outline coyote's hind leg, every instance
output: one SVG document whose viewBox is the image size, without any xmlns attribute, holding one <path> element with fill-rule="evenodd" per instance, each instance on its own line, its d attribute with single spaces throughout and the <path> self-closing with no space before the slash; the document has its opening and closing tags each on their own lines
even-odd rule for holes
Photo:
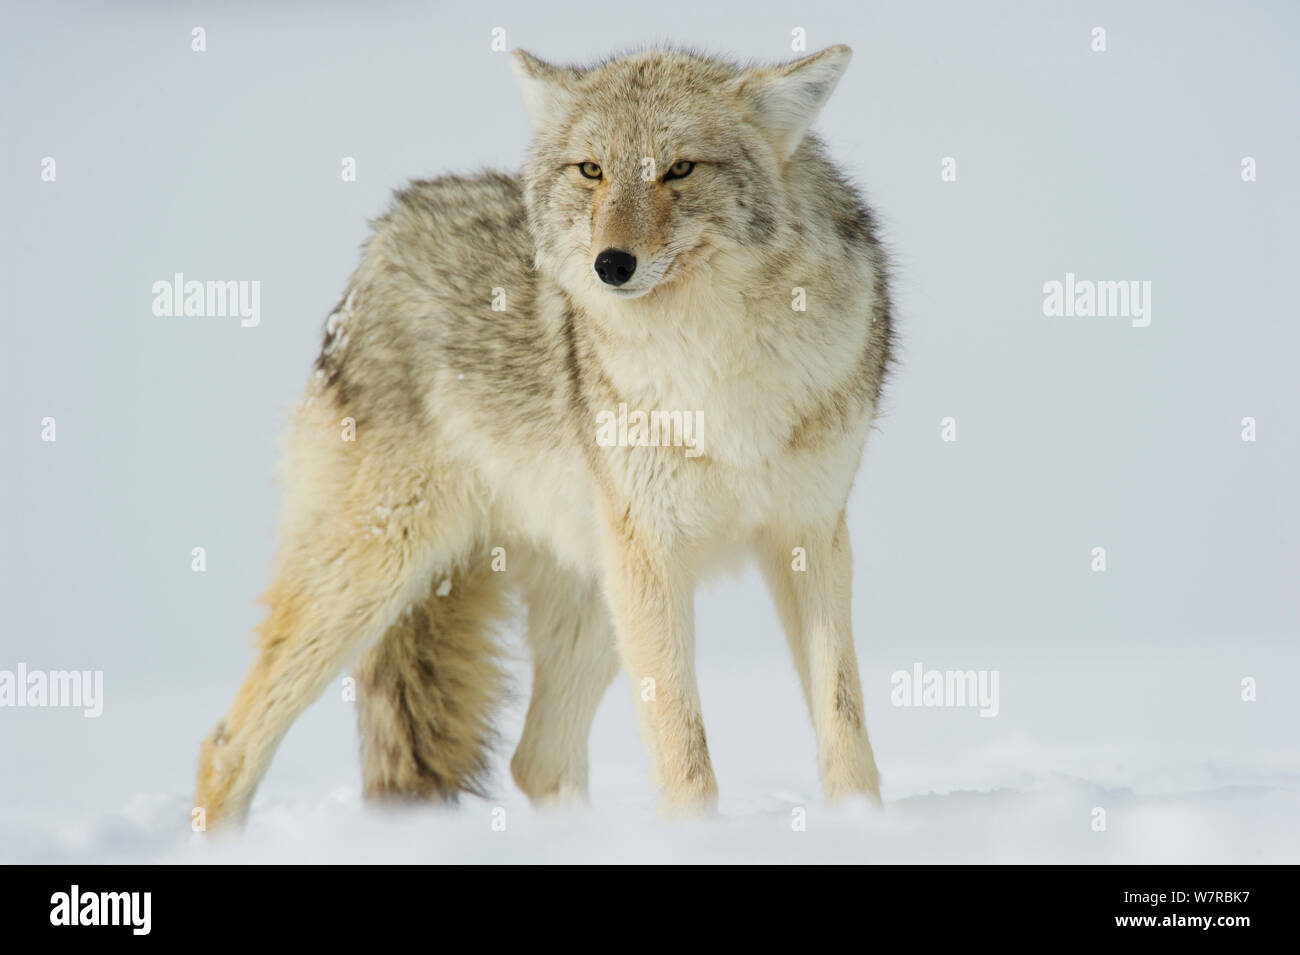
<svg viewBox="0 0 1300 955">
<path fill-rule="evenodd" d="M 241 822 L 282 737 L 295 719 L 366 645 L 378 639 L 410 604 L 427 594 L 432 571 L 440 565 L 451 565 L 464 550 L 468 508 L 444 477 L 412 467 L 392 468 L 387 462 L 402 459 L 378 440 L 343 442 L 333 422 L 338 420 L 321 398 L 309 419 L 304 411 L 290 444 L 286 488 L 287 506 L 272 585 L 264 598 L 270 612 L 260 627 L 256 658 L 227 713 L 201 746 L 194 806 L 204 810 L 208 827 Z"/>
<path fill-rule="evenodd" d="M 562 804 L 586 801 L 588 789 L 588 739 L 596 710 L 621 664 L 609 612 L 596 581 L 587 581 L 549 561 L 543 561 L 543 569 L 527 586 L 529 641 L 533 658 L 533 686 L 524 729 L 510 766 L 515 781 L 535 804 Z"/>
</svg>

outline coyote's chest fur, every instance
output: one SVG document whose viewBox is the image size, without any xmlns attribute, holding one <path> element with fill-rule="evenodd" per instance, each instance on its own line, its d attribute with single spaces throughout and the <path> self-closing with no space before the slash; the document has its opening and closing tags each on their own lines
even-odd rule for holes
<svg viewBox="0 0 1300 955">
<path fill-rule="evenodd" d="M 611 481 L 665 522 L 665 532 L 677 535 L 707 562 L 745 555 L 753 531 L 775 521 L 798 521 L 836 509 L 856 468 L 871 409 L 864 405 L 850 421 L 836 423 L 838 441 L 808 442 L 807 410 L 826 413 L 817 383 L 850 377 L 866 343 L 866 334 L 836 350 L 791 341 L 780 326 L 793 320 L 776 307 L 763 311 L 741 297 L 703 288 L 694 298 L 611 320 L 631 323 L 625 335 L 598 337 L 587 357 L 584 401 L 565 409 L 571 433 L 599 448 L 599 423 L 642 414 L 642 434 L 617 432 L 626 444 L 596 451 L 597 476 L 592 475 L 592 455 L 576 454 L 568 442 L 520 441 L 521 465 L 498 469 L 488 481 L 496 524 L 506 537 L 521 531 L 535 544 L 550 547 L 563 561 L 595 576 L 601 571 L 597 481 Z M 698 422 L 688 450 L 671 440 L 680 434 L 647 434 L 646 420 Z M 462 449 L 485 476 L 497 451 L 473 442 Z"/>
</svg>

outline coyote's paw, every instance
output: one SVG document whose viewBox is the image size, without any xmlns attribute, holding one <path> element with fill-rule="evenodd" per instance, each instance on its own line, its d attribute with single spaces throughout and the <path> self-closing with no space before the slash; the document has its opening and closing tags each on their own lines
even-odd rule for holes
<svg viewBox="0 0 1300 955">
<path fill-rule="evenodd" d="M 716 782 L 711 773 L 706 776 L 699 776 L 683 781 L 676 785 L 664 787 L 660 794 L 659 803 L 661 813 L 669 818 L 681 819 L 709 818 L 717 815 L 718 796 Z"/>
<path fill-rule="evenodd" d="M 873 760 L 868 762 L 845 766 L 837 766 L 823 773 L 823 780 L 827 801 L 832 806 L 859 804 L 868 805 L 876 809 L 884 808 L 880 794 L 879 775 Z"/>
<path fill-rule="evenodd" d="M 201 744 L 194 802 L 197 817 L 203 820 L 201 831 L 217 828 L 237 827 L 242 824 L 247 812 L 247 800 L 236 793 L 243 764 L 243 753 L 231 746 L 223 719 Z"/>
<path fill-rule="evenodd" d="M 521 747 L 513 756 L 510 766 L 512 776 L 516 784 L 528 797 L 533 806 L 540 809 L 567 809 L 583 807 L 589 804 L 585 781 L 585 770 L 579 772 L 567 766 L 548 765 L 537 758 L 533 751 Z"/>
</svg>

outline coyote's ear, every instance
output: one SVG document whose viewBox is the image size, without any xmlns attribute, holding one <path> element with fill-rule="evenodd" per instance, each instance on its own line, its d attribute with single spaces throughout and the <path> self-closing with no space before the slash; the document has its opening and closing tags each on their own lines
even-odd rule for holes
<svg viewBox="0 0 1300 955">
<path fill-rule="evenodd" d="M 533 128 L 537 129 L 545 125 L 566 108 L 570 100 L 570 93 L 565 80 L 573 76 L 573 72 L 547 63 L 521 49 L 511 51 L 511 66 L 521 90 L 523 100 Z"/>
<path fill-rule="evenodd" d="M 832 93 L 852 57 L 852 50 L 846 45 L 837 45 L 779 67 L 754 70 L 741 78 L 741 92 L 753 105 L 757 118 L 772 138 L 781 162 L 787 160 L 801 142 L 812 122 Z"/>
</svg>

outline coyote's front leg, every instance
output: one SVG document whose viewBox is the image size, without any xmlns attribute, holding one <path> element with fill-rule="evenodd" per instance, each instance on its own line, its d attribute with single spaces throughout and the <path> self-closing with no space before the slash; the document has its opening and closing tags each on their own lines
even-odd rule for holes
<svg viewBox="0 0 1300 955">
<path fill-rule="evenodd" d="M 833 801 L 854 794 L 862 794 L 879 804 L 879 778 L 867 733 L 860 680 L 851 627 L 852 558 L 847 528 L 842 513 L 836 520 L 799 530 L 776 526 L 766 531 L 761 544 L 762 568 L 781 617 L 806 696 L 816 734 L 820 775 L 828 797 Z M 794 566 L 792 556 L 795 548 L 803 548 L 806 560 Z"/>
<path fill-rule="evenodd" d="M 616 512 L 611 508 L 606 511 L 606 594 L 617 630 L 620 652 L 632 682 L 643 730 L 653 760 L 663 809 L 673 813 L 709 812 L 716 807 L 717 785 L 708 752 L 694 668 L 693 580 L 688 568 L 675 558 L 660 536 L 637 522 L 625 508 Z"/>
</svg>

